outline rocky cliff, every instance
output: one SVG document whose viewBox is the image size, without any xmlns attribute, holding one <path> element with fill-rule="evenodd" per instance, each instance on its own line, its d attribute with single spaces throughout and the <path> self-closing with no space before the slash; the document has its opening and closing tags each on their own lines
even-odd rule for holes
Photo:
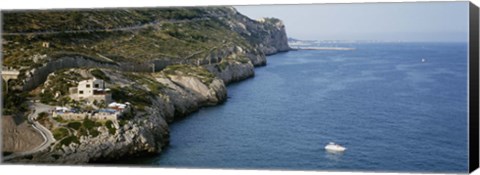
<svg viewBox="0 0 480 175">
<path fill-rule="evenodd" d="M 227 22 L 230 28 L 237 33 L 238 33 L 252 43 L 260 50 L 265 54 L 268 55 L 274 54 L 278 52 L 283 52 L 287 51 L 291 49 L 288 44 L 288 38 L 286 34 L 285 26 L 281 20 L 274 18 L 264 18 L 253 20 L 243 15 L 238 12 L 233 8 L 228 8 L 223 15 L 214 13 L 213 15 L 222 16 L 226 16 L 226 18 L 230 18 L 232 20 Z"/>
<path fill-rule="evenodd" d="M 284 26 L 279 19 L 252 20 L 240 14 L 234 8 L 190 8 L 192 9 L 127 10 L 110 18 L 101 18 L 97 16 L 108 15 L 98 11 L 81 13 L 80 16 L 89 16 L 89 20 L 95 20 L 99 26 L 89 26 L 87 21 L 80 21 L 76 27 L 81 28 L 87 26 L 88 32 L 83 33 L 81 29 L 58 37 L 55 31 L 60 29 L 69 31 L 76 28 L 71 26 L 60 28 L 52 22 L 45 24 L 34 24 L 38 27 L 10 27 L 4 30 L 12 35 L 7 35 L 6 58 L 5 65 L 22 70 L 22 76 L 17 83 L 22 85 L 25 92 L 34 89 L 52 89 L 43 83 L 59 70 L 69 70 L 66 74 L 90 77 L 95 76 L 89 72 L 93 68 L 100 70 L 105 78 L 109 78 L 109 85 L 114 91 L 113 97 L 117 100 L 128 100 L 135 106 L 134 115 L 128 119 L 113 122 L 113 126 L 99 124 L 94 128 L 99 134 L 92 135 L 92 131 L 85 133 L 78 129 L 70 129 L 70 137 L 78 137 L 78 141 L 64 143 L 66 138 L 60 139 L 46 150 L 32 155 L 9 160 L 9 162 L 40 163 L 59 163 L 74 164 L 113 160 L 124 156 L 160 153 L 168 143 L 169 137 L 168 123 L 185 116 L 203 107 L 223 103 L 227 96 L 226 85 L 231 82 L 238 81 L 254 76 L 254 67 L 266 65 L 266 55 L 289 50 Z M 107 21 L 111 30 L 120 30 L 112 33 L 104 31 L 106 26 L 102 25 L 101 20 L 133 18 L 127 15 L 133 15 L 142 21 L 138 28 L 124 26 L 116 21 Z M 55 47 L 24 49 L 20 43 L 30 41 L 34 44 L 43 41 L 55 42 Z M 22 20 L 22 14 L 15 14 L 10 17 L 5 13 L 7 23 L 12 21 L 14 16 Z M 29 39 L 21 34 L 27 32 L 35 37 Z M 175 47 L 167 52 L 160 46 Z M 36 55 L 48 55 L 38 59 L 32 59 Z M 40 14 L 27 17 L 42 18 Z M 55 15 L 44 11 L 47 16 Z M 32 64 L 19 63 L 23 60 Z M 68 48 L 69 54 L 63 53 Z M 68 14 L 67 17 L 79 15 Z M 68 35 L 72 37 L 67 39 L 64 35 Z M 49 29 L 42 30 L 38 26 Z M 24 52 L 17 54 L 22 48 Z M 54 54 L 61 50 L 62 54 Z M 61 96 L 68 94 L 57 93 Z"/>
</svg>

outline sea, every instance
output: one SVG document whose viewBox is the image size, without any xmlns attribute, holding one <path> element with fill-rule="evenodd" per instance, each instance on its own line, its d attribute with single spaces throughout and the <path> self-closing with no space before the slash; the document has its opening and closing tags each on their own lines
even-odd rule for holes
<svg viewBox="0 0 480 175">
<path fill-rule="evenodd" d="M 467 122 L 467 91 L 468 43 L 417 43 L 338 43 L 328 46 L 354 48 L 354 50 L 299 50 L 267 56 L 267 66 L 255 68 L 255 77 L 228 86 L 228 99 L 223 105 L 204 108 L 189 116 L 170 125 L 170 143 L 161 154 L 155 156 L 129 159 L 128 164 L 159 167 L 191 168 L 250 169 L 374 172 L 423 172 L 466 173 L 468 169 Z M 324 147 L 330 142 L 335 142 L 347 148 L 344 152 L 328 152 Z M 311 46 L 326 46 L 319 44 Z"/>
</svg>

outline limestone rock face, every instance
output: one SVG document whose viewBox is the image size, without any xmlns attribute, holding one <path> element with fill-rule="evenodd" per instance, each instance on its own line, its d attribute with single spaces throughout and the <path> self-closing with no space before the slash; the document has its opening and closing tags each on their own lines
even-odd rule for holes
<svg viewBox="0 0 480 175">
<path fill-rule="evenodd" d="M 269 22 L 264 20 L 259 20 L 259 22 L 264 25 L 256 25 L 252 24 L 255 26 L 262 26 L 253 31 L 254 32 L 262 34 L 262 33 L 266 33 L 266 35 L 261 35 L 262 40 L 258 46 L 266 55 L 271 55 L 280 52 L 282 52 L 290 50 L 290 48 L 288 45 L 288 37 L 287 37 L 284 24 L 280 21 L 273 22 Z M 261 31 L 256 31 L 256 30 L 260 30 Z"/>
<path fill-rule="evenodd" d="M 283 52 L 287 51 L 291 49 L 288 45 L 288 38 L 286 34 L 285 27 L 282 22 L 275 24 L 275 28 L 270 32 L 271 37 L 266 39 L 262 45 L 260 46 L 263 51 L 266 55 L 271 55 L 279 52 Z"/>
<path fill-rule="evenodd" d="M 226 93 L 226 89 L 225 85 L 222 80 L 218 79 L 214 79 L 209 85 L 204 84 L 198 79 L 193 77 L 179 76 L 171 76 L 170 79 L 172 81 L 176 84 L 180 86 L 184 89 L 188 91 L 193 95 L 196 96 L 199 103 L 205 105 L 213 105 L 217 104 L 221 102 L 225 99 Z"/>
<path fill-rule="evenodd" d="M 100 134 L 96 137 L 79 137 L 80 143 L 66 146 L 56 149 L 52 146 L 47 150 L 28 157 L 14 159 L 9 162 L 79 164 L 99 161 L 106 162 L 132 155 L 153 154 L 160 153 L 163 147 L 169 144 L 169 130 L 168 123 L 198 110 L 202 107 L 214 105 L 224 102 L 227 96 L 227 90 L 226 85 L 232 82 L 244 80 L 255 75 L 254 67 L 266 65 L 267 61 L 265 55 L 269 55 L 290 50 L 287 41 L 285 27 L 281 21 L 273 19 L 259 20 L 252 20 L 240 14 L 235 9 L 231 8 L 226 12 L 220 12 L 223 14 L 214 14 L 219 11 L 212 11 L 210 16 L 220 16 L 221 20 L 225 20 L 231 29 L 245 38 L 248 44 L 230 43 L 213 49 L 204 57 L 196 59 L 174 60 L 157 60 L 149 61 L 139 67 L 139 71 L 127 69 L 133 67 L 125 63 L 100 62 L 79 56 L 58 58 L 29 71 L 23 89 L 32 89 L 45 82 L 49 74 L 58 70 L 68 68 L 99 68 L 114 69 L 122 71 L 147 72 L 153 68 L 157 71 L 171 65 L 180 64 L 200 67 L 215 76 L 207 81 L 200 76 L 179 73 L 165 74 L 160 71 L 159 75 L 155 75 L 155 81 L 165 85 L 156 96 L 151 99 L 151 106 L 147 106 L 143 112 L 138 112 L 133 118 L 124 124 L 114 123 L 116 130 L 115 134 L 110 134 L 107 128 L 103 126 L 99 128 Z M 132 85 L 131 80 L 112 74 L 107 74 L 113 82 L 127 86 Z"/>
<path fill-rule="evenodd" d="M 89 137 L 81 136 L 79 144 L 73 143 L 67 146 L 64 145 L 59 148 L 52 146 L 49 149 L 34 155 L 30 158 L 19 158 L 11 160 L 10 162 L 34 163 L 48 163 L 79 164 L 91 162 L 115 160 L 130 155 L 155 154 L 160 153 L 163 147 L 169 144 L 169 131 L 167 122 L 171 122 L 176 118 L 183 117 L 197 110 L 201 107 L 222 103 L 226 99 L 227 93 L 226 87 L 224 81 L 215 76 L 211 81 L 203 82 L 200 78 L 194 74 L 173 74 L 173 75 L 161 73 L 155 80 L 167 86 L 152 100 L 152 105 L 145 108 L 145 111 L 138 111 L 133 119 L 122 125 L 116 122 L 113 122 L 117 129 L 114 134 L 110 134 L 107 128 L 104 126 L 97 128 L 100 133 L 97 137 L 87 136 Z M 121 78 L 112 76 L 113 81 Z"/>
<path fill-rule="evenodd" d="M 49 163 L 72 164 L 81 164 L 90 162 L 114 160 L 128 155 L 151 154 L 160 153 L 163 147 L 167 145 L 169 141 L 169 132 L 168 125 L 161 112 L 156 107 L 152 107 L 147 110 L 148 115 L 142 115 L 142 117 L 137 117 L 123 126 L 118 128 L 112 136 L 105 127 L 99 127 L 100 134 L 96 137 L 89 136 L 87 137 L 81 136 L 79 144 L 72 143 L 68 146 L 62 146 L 58 149 L 51 147 L 47 150 L 35 154 L 30 158 L 19 158 L 11 160 L 8 162 L 21 163 Z"/>
<path fill-rule="evenodd" d="M 267 64 L 267 62 L 264 51 L 259 50 L 261 49 L 256 48 L 255 49 L 249 52 L 245 52 L 246 57 L 250 59 L 250 60 L 254 66 L 263 66 Z"/>
<path fill-rule="evenodd" d="M 216 78 L 208 85 L 201 82 L 198 78 L 190 76 L 184 76 L 177 75 L 161 78 L 157 78 L 157 81 L 161 82 L 169 87 L 164 91 L 168 96 L 168 101 L 170 101 L 173 108 L 175 117 L 182 117 L 186 115 L 199 109 L 199 107 L 206 106 L 215 105 L 223 102 L 226 98 L 227 92 L 226 87 L 223 80 Z"/>
<path fill-rule="evenodd" d="M 243 80 L 247 78 L 255 76 L 254 75 L 254 68 L 253 64 L 249 62 L 244 64 L 236 62 L 228 62 L 224 68 L 221 67 L 217 65 L 205 65 L 204 67 L 228 84 L 229 83 Z"/>
<path fill-rule="evenodd" d="M 169 76 L 170 80 L 181 87 L 188 90 L 191 94 L 196 96 L 199 101 L 208 101 L 207 96 L 209 92 L 209 88 L 204 84 L 197 78 L 189 76 Z"/>
<path fill-rule="evenodd" d="M 285 26 L 282 21 L 274 18 L 264 18 L 256 20 L 252 20 L 236 11 L 233 7 L 228 15 L 232 19 L 229 23 L 230 28 L 250 40 L 255 45 L 257 49 L 261 50 L 265 55 L 269 55 L 290 50 L 291 49 L 288 45 L 288 38 L 286 34 Z"/>
</svg>

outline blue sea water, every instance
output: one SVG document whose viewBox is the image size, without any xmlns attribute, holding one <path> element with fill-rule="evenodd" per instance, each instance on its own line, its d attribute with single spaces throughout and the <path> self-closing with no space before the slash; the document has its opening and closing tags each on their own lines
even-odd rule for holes
<svg viewBox="0 0 480 175">
<path fill-rule="evenodd" d="M 268 56 L 268 66 L 257 68 L 254 78 L 237 83 L 228 86 L 228 101 L 222 105 L 203 109 L 171 125 L 171 143 L 159 156 L 133 160 L 134 163 L 165 167 L 221 168 L 242 169 L 334 170 L 345 171 L 422 172 L 466 172 L 468 159 L 467 142 L 467 43 L 365 43 L 363 44 L 346 44 L 337 46 L 357 48 L 351 51 L 334 51 L 308 50 L 294 51 Z M 344 145 L 347 149 L 344 153 L 335 154 L 324 151 L 324 146 L 331 141 Z M 428 60 L 422 64 L 421 58 Z"/>
</svg>

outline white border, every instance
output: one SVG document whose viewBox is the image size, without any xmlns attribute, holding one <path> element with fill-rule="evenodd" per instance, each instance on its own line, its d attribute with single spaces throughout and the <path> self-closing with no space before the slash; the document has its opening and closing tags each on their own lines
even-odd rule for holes
<svg viewBox="0 0 480 175">
<path fill-rule="evenodd" d="M 110 7 L 147 7 L 170 6 L 194 6 L 217 5 L 249 5 L 272 4 L 296 4 L 300 3 L 304 4 L 317 3 L 362 3 L 371 2 L 369 3 L 378 2 L 421 2 L 444 1 L 467 1 L 465 0 L 434 0 L 430 1 L 426 0 L 246 0 L 238 1 L 216 0 L 208 0 L 198 1 L 192 0 L 170 1 L 140 0 L 133 1 L 129 0 L 66 0 L 62 1 L 56 0 L 43 0 L 39 1 L 31 0 L 0 0 L 0 9 L 41 9 L 64 8 L 87 8 Z M 480 0 L 473 0 L 477 5 Z"/>
<path fill-rule="evenodd" d="M 170 1 L 140 0 L 133 1 L 129 0 L 45 0 L 38 1 L 32 0 L 0 0 L 0 10 L 21 9 L 51 9 L 74 8 L 90 8 L 113 7 L 150 7 L 173 6 L 184 6 L 225 5 L 249 5 L 272 4 L 295 4 L 300 3 L 304 4 L 317 3 L 351 3 L 386 2 L 424 2 L 428 0 L 244 0 L 240 1 L 214 0 L 206 0 L 200 1 L 192 0 Z M 223 174 L 314 174 L 332 174 L 336 175 L 357 174 L 370 174 L 372 173 L 346 172 L 290 171 L 251 170 L 240 170 L 184 169 L 148 168 L 131 168 L 88 166 L 89 167 L 75 166 L 53 166 L 31 165 L 0 165 L 0 170 L 1 174 L 15 174 L 19 175 L 26 174 L 72 175 L 99 174 L 112 174 L 119 175 L 126 174 L 130 175 L 135 174 L 141 175 L 176 174 L 214 174 L 218 173 Z M 414 174 L 412 173 L 373 173 L 376 174 Z M 480 0 L 471 0 L 475 5 L 480 6 Z M 480 168 L 472 174 L 480 175 Z M 449 1 L 447 0 L 434 0 L 437 1 Z"/>
</svg>

